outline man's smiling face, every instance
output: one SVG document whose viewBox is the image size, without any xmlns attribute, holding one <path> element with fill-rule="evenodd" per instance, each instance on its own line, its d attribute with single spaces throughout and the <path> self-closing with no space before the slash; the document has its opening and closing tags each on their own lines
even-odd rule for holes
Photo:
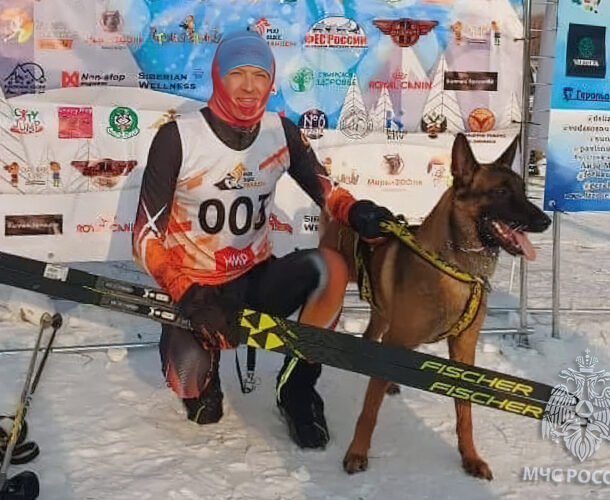
<svg viewBox="0 0 610 500">
<path fill-rule="evenodd" d="M 258 67 L 246 65 L 244 66 L 239 66 L 228 71 L 223 78 L 223 84 L 228 95 L 238 107 L 240 115 L 236 117 L 240 119 L 247 119 L 257 112 L 260 106 L 262 101 L 266 101 L 272 84 L 271 77 L 266 71 Z"/>
</svg>

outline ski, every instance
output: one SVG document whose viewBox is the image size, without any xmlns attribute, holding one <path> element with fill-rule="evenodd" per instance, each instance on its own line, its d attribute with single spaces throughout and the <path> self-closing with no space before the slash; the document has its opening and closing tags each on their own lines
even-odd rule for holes
<svg viewBox="0 0 610 500">
<path fill-rule="evenodd" d="M 415 351 L 398 346 L 389 346 L 351 335 L 309 326 L 245 308 L 240 314 L 235 327 L 226 335 L 230 342 L 282 353 L 410 386 L 420 389 L 529 417 L 541 419 L 553 387 L 545 384 Z M 165 292 L 120 280 L 116 280 L 62 266 L 0 252 L 0 283 L 39 292 L 55 297 L 98 306 L 191 329 L 189 321 L 182 317 L 178 308 Z"/>
</svg>

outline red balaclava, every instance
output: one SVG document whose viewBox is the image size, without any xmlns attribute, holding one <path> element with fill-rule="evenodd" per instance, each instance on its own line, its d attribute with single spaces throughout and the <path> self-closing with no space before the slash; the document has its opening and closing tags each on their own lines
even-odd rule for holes
<svg viewBox="0 0 610 500">
<path fill-rule="evenodd" d="M 250 128 L 256 125 L 261 119 L 265 111 L 265 107 L 274 82 L 275 72 L 275 63 L 273 55 L 266 41 L 254 31 L 242 31 L 232 33 L 223 37 L 216 51 L 212 64 L 212 72 L 213 92 L 208 102 L 208 106 L 215 115 L 231 125 L 246 128 Z M 222 79 L 231 69 L 245 65 L 258 67 L 266 71 L 271 77 L 268 91 L 261 98 L 254 110 L 250 109 L 246 110 L 228 95 Z M 247 119 L 243 118 L 248 113 Z"/>
</svg>

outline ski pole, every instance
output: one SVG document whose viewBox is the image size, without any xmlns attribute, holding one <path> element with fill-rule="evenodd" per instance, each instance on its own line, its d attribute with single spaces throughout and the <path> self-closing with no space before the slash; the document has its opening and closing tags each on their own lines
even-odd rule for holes
<svg viewBox="0 0 610 500">
<path fill-rule="evenodd" d="M 57 313 L 53 315 L 51 322 L 52 332 L 44 352 L 43 357 L 38 367 L 36 374 L 32 383 L 30 391 L 30 395 L 33 395 L 36 389 L 40 379 L 42 372 L 44 368 L 52 346 L 58 329 L 62 326 L 63 320 L 61 314 Z"/>
<path fill-rule="evenodd" d="M 17 442 L 30 400 L 30 394 L 31 380 L 33 373 L 38 351 L 40 347 L 43 333 L 52 323 L 52 316 L 45 312 L 40 319 L 40 329 L 32 355 L 26 376 L 26 378 L 16 413 L 3 461 L 0 467 L 0 495 L 9 500 L 12 488 L 13 490 L 18 483 L 9 484 L 13 480 L 7 481 L 7 471 L 10 464 L 14 448 Z M 35 489 L 36 495 L 31 498 L 36 498 L 38 489 L 38 480 L 34 473 L 27 477 L 29 481 L 36 481 Z M 21 484 L 19 484 L 19 489 L 24 489 Z M 29 485 L 28 488 L 35 486 Z M 13 498 L 20 498 L 18 496 Z"/>
</svg>

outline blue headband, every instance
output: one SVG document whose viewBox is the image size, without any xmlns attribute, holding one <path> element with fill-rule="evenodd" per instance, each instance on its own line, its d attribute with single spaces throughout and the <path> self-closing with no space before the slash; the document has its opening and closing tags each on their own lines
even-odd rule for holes
<svg viewBox="0 0 610 500">
<path fill-rule="evenodd" d="M 270 76 L 273 76 L 274 58 L 273 54 L 266 41 L 254 31 L 238 31 L 224 36 L 217 48 L 215 56 L 218 63 L 220 77 L 222 78 L 232 69 L 237 67 L 246 65 L 253 66 L 260 68 L 267 72 Z"/>
</svg>

